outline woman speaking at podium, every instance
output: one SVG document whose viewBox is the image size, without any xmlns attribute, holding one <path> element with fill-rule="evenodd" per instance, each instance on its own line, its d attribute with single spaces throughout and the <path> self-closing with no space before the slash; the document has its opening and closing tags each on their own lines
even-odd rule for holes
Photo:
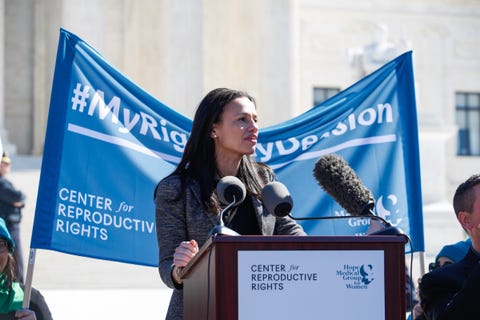
<svg viewBox="0 0 480 320">
<path fill-rule="evenodd" d="M 274 179 L 273 171 L 265 165 L 256 163 L 252 157 L 257 143 L 258 133 L 255 99 L 245 92 L 224 88 L 217 88 L 208 93 L 199 104 L 193 122 L 191 134 L 185 148 L 181 161 L 173 173 L 159 182 L 155 191 L 156 221 L 156 229 L 159 248 L 159 273 L 164 283 L 173 290 L 166 319 L 183 319 L 183 301 L 182 282 L 178 273 L 193 257 L 208 238 L 210 232 L 216 224 L 222 207 L 216 191 L 217 182 L 224 176 L 236 176 L 246 188 L 246 197 L 228 216 L 224 216 L 225 225 L 242 235 L 305 235 L 302 227 L 289 217 L 277 217 L 266 212 L 261 200 L 261 191 L 263 186 Z"/>
</svg>

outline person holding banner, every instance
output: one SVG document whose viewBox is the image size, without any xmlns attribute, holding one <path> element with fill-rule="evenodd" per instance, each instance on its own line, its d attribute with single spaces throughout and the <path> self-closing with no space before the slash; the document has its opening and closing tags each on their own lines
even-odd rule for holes
<svg viewBox="0 0 480 320">
<path fill-rule="evenodd" d="M 7 177 L 11 167 L 11 158 L 4 152 L 0 161 L 0 217 L 4 219 L 10 234 L 15 242 L 17 249 L 14 254 L 16 262 L 16 273 L 19 280 L 23 282 L 24 272 L 24 265 L 20 239 L 20 224 L 22 216 L 21 211 L 25 204 L 25 194 L 21 191 L 15 188 L 11 181 Z"/>
<path fill-rule="evenodd" d="M 480 286 L 480 174 L 475 174 L 458 186 L 453 199 L 453 205 L 457 219 L 472 241 L 468 251 L 460 261 L 437 268 L 423 276 L 420 282 L 420 299 L 425 318 L 431 320 L 477 319 L 479 311 L 477 306 L 478 300 L 478 290 Z"/>
<path fill-rule="evenodd" d="M 16 262 L 13 257 L 13 253 L 15 248 L 15 244 L 7 228 L 4 220 L 0 218 L 0 304 L 0 320 L 20 319 L 27 320 L 51 320 L 52 318 L 49 308 L 40 292 L 33 288 L 31 292 L 30 309 L 26 309 L 22 308 L 24 296 L 24 292 L 23 285 L 17 279 L 14 271 Z"/>
<path fill-rule="evenodd" d="M 261 200 L 261 191 L 263 186 L 274 179 L 273 171 L 268 166 L 256 163 L 252 157 L 256 148 L 258 133 L 255 99 L 245 92 L 224 88 L 217 88 L 208 93 L 199 104 L 194 118 L 192 130 L 181 160 L 174 172 L 158 183 L 155 192 L 156 218 L 156 227 L 159 250 L 159 271 L 162 281 L 169 287 L 174 289 L 167 314 L 166 320 L 183 319 L 183 300 L 182 283 L 178 272 L 190 261 L 207 239 L 210 231 L 216 224 L 221 206 L 216 190 L 216 184 L 223 176 L 235 176 L 245 185 L 247 192 L 246 199 L 236 208 L 236 213 L 231 220 L 227 220 L 226 225 L 240 234 L 247 235 L 305 235 L 303 228 L 289 217 L 277 217 L 266 213 Z"/>
</svg>

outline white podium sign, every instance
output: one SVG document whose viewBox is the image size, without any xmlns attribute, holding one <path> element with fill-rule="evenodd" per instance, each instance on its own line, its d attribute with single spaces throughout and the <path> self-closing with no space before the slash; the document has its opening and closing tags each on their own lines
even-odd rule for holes
<svg viewBox="0 0 480 320">
<path fill-rule="evenodd" d="M 363 319 L 376 320 L 385 319 L 385 297 L 384 250 L 318 250 L 246 251 L 238 250 L 238 320 L 260 319 L 264 320 L 271 319 L 303 319 Z"/>
</svg>

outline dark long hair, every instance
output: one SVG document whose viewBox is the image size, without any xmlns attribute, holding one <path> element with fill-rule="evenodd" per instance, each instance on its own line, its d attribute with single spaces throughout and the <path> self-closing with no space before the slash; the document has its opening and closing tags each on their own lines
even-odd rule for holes
<svg viewBox="0 0 480 320">
<path fill-rule="evenodd" d="M 234 99 L 245 97 L 249 99 L 256 106 L 255 99 L 246 92 L 224 88 L 218 88 L 209 92 L 200 103 L 195 114 L 191 133 L 186 145 L 181 161 L 175 170 L 172 174 L 179 174 L 182 178 L 182 183 L 185 184 L 186 179 L 191 179 L 195 180 L 199 183 L 201 192 L 202 203 L 206 210 L 212 212 L 218 212 L 220 206 L 215 191 L 217 181 L 215 179 L 219 172 L 216 164 L 215 155 L 215 147 L 214 142 L 210 135 L 214 124 L 219 122 L 225 106 Z M 250 155 L 244 155 L 241 160 L 237 176 L 245 185 L 248 193 L 252 195 L 259 196 L 261 192 L 262 182 L 257 172 L 257 167 L 254 161 Z"/>
<path fill-rule="evenodd" d="M 15 270 L 16 262 L 11 252 L 8 253 L 8 258 L 7 263 L 4 270 L 1 272 L 5 275 L 7 282 L 7 287 L 10 288 L 13 282 L 18 280 L 17 279 L 15 272 Z"/>
</svg>

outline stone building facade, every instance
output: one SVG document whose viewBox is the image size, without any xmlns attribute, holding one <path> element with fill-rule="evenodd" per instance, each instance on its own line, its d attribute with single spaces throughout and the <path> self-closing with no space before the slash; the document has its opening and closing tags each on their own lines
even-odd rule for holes
<svg viewBox="0 0 480 320">
<path fill-rule="evenodd" d="M 394 56 L 407 50 L 413 51 L 419 126 L 423 198 L 425 205 L 449 201 L 456 185 L 473 172 L 480 172 L 479 153 L 458 155 L 459 128 L 458 123 L 458 101 L 464 92 L 474 101 L 480 91 L 480 1 L 470 0 L 402 0 L 338 1 L 314 0 L 93 0 L 0 0 L 0 62 L 0 136 L 8 149 L 19 154 L 42 155 L 59 31 L 64 28 L 80 37 L 100 52 L 111 64 L 141 87 L 182 114 L 191 117 L 201 98 L 212 88 L 223 86 L 246 90 L 257 98 L 261 127 L 278 123 L 305 112 L 315 104 L 316 90 L 334 92 L 344 89 Z M 479 119 L 470 122 L 471 130 L 478 130 Z M 472 135 L 470 143 L 478 143 L 478 136 Z"/>
</svg>

